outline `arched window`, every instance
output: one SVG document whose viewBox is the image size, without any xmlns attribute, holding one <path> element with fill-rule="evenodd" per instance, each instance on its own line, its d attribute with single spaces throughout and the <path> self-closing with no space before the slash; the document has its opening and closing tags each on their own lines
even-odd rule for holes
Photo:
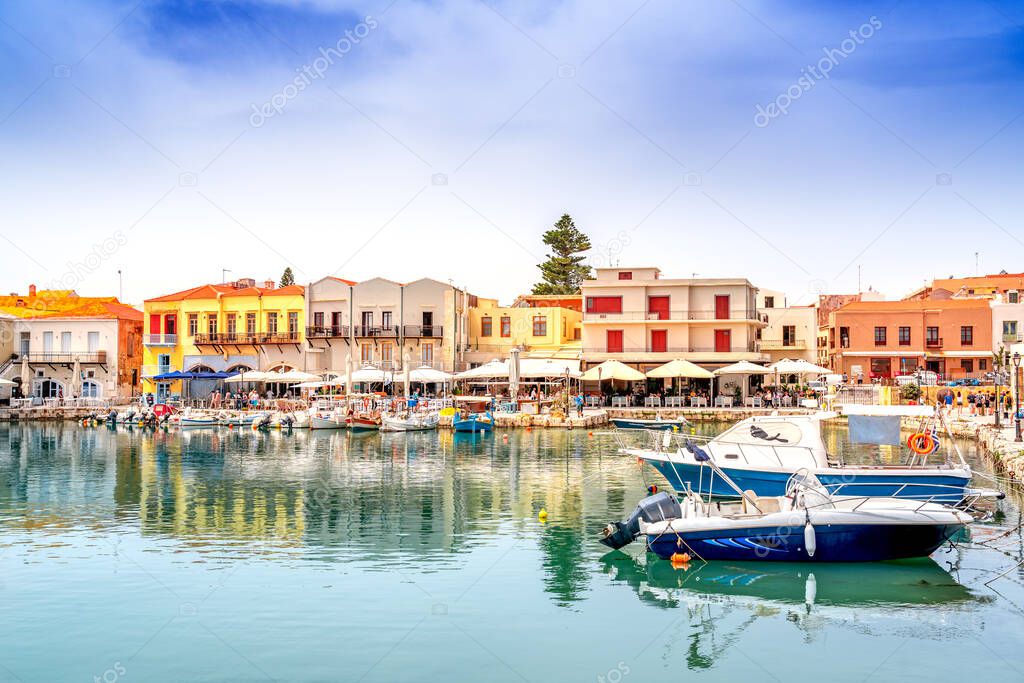
<svg viewBox="0 0 1024 683">
<path fill-rule="evenodd" d="M 81 396 L 85 398 L 102 398 L 102 387 L 99 382 L 91 379 L 87 379 L 83 381 L 82 388 L 82 392 Z"/>
</svg>

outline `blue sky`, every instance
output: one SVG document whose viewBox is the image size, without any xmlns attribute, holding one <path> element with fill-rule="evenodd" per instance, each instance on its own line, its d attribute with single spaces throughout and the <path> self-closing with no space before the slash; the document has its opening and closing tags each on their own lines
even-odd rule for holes
<svg viewBox="0 0 1024 683">
<path fill-rule="evenodd" d="M 64 283 L 88 294 L 115 293 L 122 269 L 126 300 L 134 301 L 229 276 L 275 277 L 289 264 L 303 283 L 331 273 L 357 279 L 381 275 L 404 281 L 431 275 L 507 301 L 537 280 L 543 231 L 565 211 L 593 238 L 593 264 L 658 265 L 666 276 L 746 276 L 762 288 L 786 290 L 792 303 L 810 303 L 818 291 L 853 292 L 859 282 L 898 297 L 930 277 L 974 273 L 976 252 L 981 271 L 1024 270 L 1020 155 L 1024 122 L 1024 3 L 988 2 L 543 1 L 169 1 L 44 1 L 0 4 L 0 152 L 4 156 L 0 237 L 7 289 Z M 787 109 L 757 118 L 774 103 Z"/>
</svg>

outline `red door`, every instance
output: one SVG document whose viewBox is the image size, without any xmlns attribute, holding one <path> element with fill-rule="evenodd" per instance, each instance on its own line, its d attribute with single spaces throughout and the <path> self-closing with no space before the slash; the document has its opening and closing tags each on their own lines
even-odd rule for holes
<svg viewBox="0 0 1024 683">
<path fill-rule="evenodd" d="M 668 296 L 648 296 L 648 307 L 649 319 L 661 320 L 665 320 L 669 319 L 670 299 Z"/>
<path fill-rule="evenodd" d="M 623 330 L 608 330 L 606 333 L 606 347 L 608 353 L 623 353 Z"/>
<path fill-rule="evenodd" d="M 730 319 L 730 295 L 715 295 L 715 319 Z"/>
<path fill-rule="evenodd" d="M 731 351 L 731 330 L 715 330 L 714 334 L 715 344 L 715 353 L 727 353 Z"/>
<path fill-rule="evenodd" d="M 650 351 L 655 353 L 660 352 L 667 352 L 667 330 L 651 330 L 651 336 Z"/>
<path fill-rule="evenodd" d="M 150 335 L 157 335 L 161 334 L 161 316 L 158 314 L 150 314 Z"/>
</svg>

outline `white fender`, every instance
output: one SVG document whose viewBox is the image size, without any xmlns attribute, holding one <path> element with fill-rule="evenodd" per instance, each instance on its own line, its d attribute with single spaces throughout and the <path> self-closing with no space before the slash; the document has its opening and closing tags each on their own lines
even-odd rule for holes
<svg viewBox="0 0 1024 683">
<path fill-rule="evenodd" d="M 808 608 L 814 605 L 816 597 L 816 578 L 814 574 L 810 573 L 807 578 L 805 584 L 805 603 Z"/>
<path fill-rule="evenodd" d="M 808 519 L 804 527 L 804 538 L 805 548 L 809 557 L 813 557 L 816 550 L 816 534 L 813 526 Z"/>
</svg>

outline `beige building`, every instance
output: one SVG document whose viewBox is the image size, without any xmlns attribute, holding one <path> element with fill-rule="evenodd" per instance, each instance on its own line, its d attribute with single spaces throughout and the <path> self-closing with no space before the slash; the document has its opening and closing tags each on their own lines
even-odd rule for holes
<svg viewBox="0 0 1024 683">
<path fill-rule="evenodd" d="M 666 279 L 656 267 L 630 268 L 596 268 L 596 278 L 583 282 L 583 357 L 587 368 L 608 359 L 616 359 L 646 370 L 673 359 L 682 358 L 712 368 L 743 360 L 758 362 L 769 359 L 761 352 L 757 336 L 766 324 L 757 307 L 757 289 L 744 278 L 701 279 Z"/>
<path fill-rule="evenodd" d="M 344 373 L 350 357 L 354 368 L 371 365 L 388 370 L 401 370 L 406 357 L 413 368 L 424 365 L 451 372 L 464 368 L 464 355 L 468 340 L 467 330 L 468 310 L 476 298 L 450 284 L 427 278 L 401 283 L 383 278 L 374 278 L 358 283 L 334 277 L 326 277 L 309 285 L 306 290 L 306 307 L 307 371 Z"/>
<path fill-rule="evenodd" d="M 819 360 L 817 347 L 818 336 L 817 310 L 815 305 L 797 306 L 788 306 L 785 294 L 779 291 L 767 290 L 759 290 L 757 296 L 757 308 L 767 325 L 760 331 L 760 349 L 773 362 L 786 358 L 793 359 L 801 359 L 817 364 Z"/>
</svg>

